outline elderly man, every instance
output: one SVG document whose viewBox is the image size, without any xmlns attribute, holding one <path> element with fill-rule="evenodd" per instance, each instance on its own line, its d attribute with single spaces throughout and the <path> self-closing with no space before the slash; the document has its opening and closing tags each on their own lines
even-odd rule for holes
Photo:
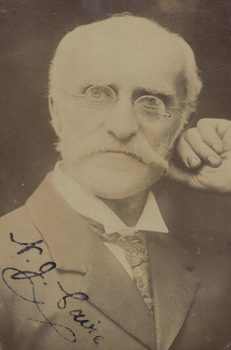
<svg viewBox="0 0 231 350">
<path fill-rule="evenodd" d="M 201 87 L 193 54 L 190 48 L 179 36 L 170 33 L 157 24 L 146 19 L 129 16 L 116 16 L 103 21 L 80 27 L 65 36 L 58 47 L 50 71 L 49 105 L 54 128 L 59 138 L 57 148 L 62 155 L 62 159 L 24 206 L 3 218 L 1 225 L 1 301 L 0 336 L 2 349 L 62 349 L 143 350 L 147 349 L 166 350 L 223 350 L 231 341 L 231 307 L 230 252 L 226 249 L 227 241 L 212 241 L 208 247 L 201 239 L 202 254 L 198 254 L 198 246 L 186 229 L 182 239 L 165 224 L 151 189 L 161 176 L 167 173 L 197 188 L 217 189 L 227 193 L 231 187 L 227 171 L 230 167 L 230 133 L 228 121 L 206 120 L 182 135 L 178 143 L 181 156 L 188 168 L 181 169 L 173 163 L 169 166 L 173 147 L 195 106 Z M 199 170 L 191 172 L 187 169 L 200 166 Z"/>
</svg>

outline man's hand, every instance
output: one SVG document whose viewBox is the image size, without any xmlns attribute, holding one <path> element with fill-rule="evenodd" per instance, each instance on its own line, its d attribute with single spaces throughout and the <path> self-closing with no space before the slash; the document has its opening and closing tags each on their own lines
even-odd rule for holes
<svg viewBox="0 0 231 350">
<path fill-rule="evenodd" d="M 212 119 L 206 118 L 200 120 L 197 125 L 197 127 L 186 130 L 180 137 L 177 143 L 176 148 L 177 152 L 182 164 L 178 164 L 173 160 L 170 165 L 170 177 L 176 180 L 187 184 L 194 188 L 224 193 L 231 193 L 231 121 L 220 119 Z"/>
</svg>

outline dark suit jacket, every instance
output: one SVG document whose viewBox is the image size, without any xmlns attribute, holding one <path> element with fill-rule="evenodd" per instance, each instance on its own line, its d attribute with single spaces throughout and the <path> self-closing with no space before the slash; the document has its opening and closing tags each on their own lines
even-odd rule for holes
<svg viewBox="0 0 231 350">
<path fill-rule="evenodd" d="M 170 234 L 147 233 L 150 265 L 155 307 L 155 316 L 153 320 L 136 287 L 121 265 L 104 244 L 80 216 L 67 205 L 53 187 L 48 176 L 44 182 L 27 201 L 26 205 L 2 218 L 0 229 L 1 239 L 1 258 L 0 265 L 2 273 L 1 283 L 0 340 L 7 349 L 22 350 L 59 350 L 70 349 L 89 350 L 93 349 L 106 350 L 143 350 L 147 349 L 166 350 L 223 350 L 231 341 L 231 272 L 229 240 L 218 235 L 207 235 L 199 229 L 195 230 L 185 227 L 179 231 L 179 223 L 169 219 Z"/>
</svg>

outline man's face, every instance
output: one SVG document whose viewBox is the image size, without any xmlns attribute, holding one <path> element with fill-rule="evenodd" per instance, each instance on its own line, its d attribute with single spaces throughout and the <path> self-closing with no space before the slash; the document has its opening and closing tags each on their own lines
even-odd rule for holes
<svg viewBox="0 0 231 350">
<path fill-rule="evenodd" d="M 179 112 L 171 115 L 155 115 L 154 108 L 160 103 L 162 107 L 166 105 L 166 112 L 179 110 L 181 106 L 180 102 L 183 98 L 182 70 L 183 64 L 179 48 L 172 42 L 171 37 L 158 31 L 151 23 L 136 19 L 136 23 L 131 25 L 124 20 L 122 24 L 116 19 L 111 22 L 107 21 L 85 27 L 82 35 L 76 34 L 78 45 L 73 41 L 73 48 L 71 57 L 66 57 L 67 64 L 62 76 L 53 107 L 53 111 L 58 121 L 56 129 L 60 139 L 60 147 L 62 152 L 64 169 L 78 183 L 94 194 L 104 198 L 118 199 L 128 197 L 146 189 L 156 182 L 166 169 L 167 163 L 163 156 L 167 155 L 173 140 L 181 124 L 181 117 Z M 149 107 L 147 103 L 152 105 L 150 114 Z M 148 97 L 140 100 L 143 95 Z"/>
</svg>

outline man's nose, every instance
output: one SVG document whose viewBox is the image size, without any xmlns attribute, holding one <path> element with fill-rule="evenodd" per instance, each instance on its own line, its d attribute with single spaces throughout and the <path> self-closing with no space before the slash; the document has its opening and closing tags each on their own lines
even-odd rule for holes
<svg viewBox="0 0 231 350">
<path fill-rule="evenodd" d="M 118 100 L 116 105 L 113 109 L 108 115 L 108 117 L 104 125 L 106 131 L 115 137 L 120 140 L 127 140 L 131 138 L 137 134 L 138 130 L 138 122 L 137 122 L 133 105 L 130 99 L 122 99 L 122 98 Z"/>
</svg>

